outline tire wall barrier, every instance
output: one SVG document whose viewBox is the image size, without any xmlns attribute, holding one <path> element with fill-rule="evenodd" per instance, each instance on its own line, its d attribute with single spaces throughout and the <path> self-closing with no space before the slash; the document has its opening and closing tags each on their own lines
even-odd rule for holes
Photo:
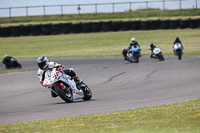
<svg viewBox="0 0 200 133">
<path fill-rule="evenodd" d="M 113 26 L 112 28 L 112 22 L 110 21 L 108 22 L 102 22 L 102 30 L 105 32 L 112 31 Z"/>
<path fill-rule="evenodd" d="M 164 20 L 160 21 L 160 29 L 169 29 L 170 25 L 170 20 Z"/>
<path fill-rule="evenodd" d="M 52 33 L 51 24 L 42 24 L 41 29 L 43 35 L 50 35 Z"/>
<path fill-rule="evenodd" d="M 70 23 L 63 23 L 62 26 L 62 33 L 67 34 L 71 32 L 72 30 L 72 24 Z"/>
<path fill-rule="evenodd" d="M 125 31 L 131 30 L 132 24 L 132 22 L 130 21 L 122 21 L 122 29 L 120 30 Z"/>
<path fill-rule="evenodd" d="M 31 25 L 21 25 L 20 27 L 21 35 L 26 36 L 30 35 L 31 33 Z"/>
<path fill-rule="evenodd" d="M 147 21 L 141 21 L 141 30 L 150 30 L 151 26 L 150 25 L 150 21 L 146 20 Z"/>
<path fill-rule="evenodd" d="M 53 24 L 55 23 L 49 24 L 40 24 L 26 25 L 22 25 L 6 27 L 0 27 L 0 37 L 8 37 L 12 36 L 16 37 L 21 36 L 26 36 L 33 35 L 31 36 L 46 35 L 69 34 L 72 33 L 84 33 L 99 32 L 118 31 L 139 30 L 147 30 L 168 29 L 181 29 L 190 28 L 194 29 L 196 28 L 200 28 L 200 18 L 196 18 L 198 19 L 185 19 L 179 20 L 181 19 L 171 20 L 141 20 L 113 21 L 93 22 L 73 23 L 61 23 Z"/>
<path fill-rule="evenodd" d="M 31 35 L 35 36 L 40 35 L 41 35 L 41 25 L 32 25 L 31 28 Z"/>
<path fill-rule="evenodd" d="M 90 22 L 86 23 L 82 23 L 82 32 L 87 33 L 92 32 L 92 23 Z"/>
<path fill-rule="evenodd" d="M 141 28 L 141 21 L 132 21 L 131 25 L 131 29 L 134 30 L 140 30 Z"/>
<path fill-rule="evenodd" d="M 190 28 L 195 29 L 193 28 L 198 28 L 200 25 L 200 19 L 190 19 Z"/>
<path fill-rule="evenodd" d="M 80 33 L 82 30 L 82 23 L 74 23 L 76 24 L 72 24 L 72 33 Z"/>
<path fill-rule="evenodd" d="M 120 21 L 115 21 L 113 22 L 112 23 L 112 29 L 113 31 L 117 31 L 121 30 L 122 26 L 122 22 Z"/>
<path fill-rule="evenodd" d="M 62 24 L 60 23 L 58 24 L 52 24 L 51 27 L 51 33 L 54 35 L 61 34 L 62 32 Z"/>
<path fill-rule="evenodd" d="M 102 29 L 102 22 L 93 22 L 92 25 L 92 31 L 95 32 L 100 32 Z"/>
<path fill-rule="evenodd" d="M 180 20 L 170 20 L 170 29 L 175 29 L 179 28 L 180 24 Z"/>
</svg>

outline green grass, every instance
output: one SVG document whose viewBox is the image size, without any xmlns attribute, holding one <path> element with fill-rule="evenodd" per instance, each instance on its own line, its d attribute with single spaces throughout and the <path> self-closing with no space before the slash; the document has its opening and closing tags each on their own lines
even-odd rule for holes
<svg viewBox="0 0 200 133">
<path fill-rule="evenodd" d="M 179 36 L 184 46 L 184 55 L 200 55 L 200 29 L 185 29 L 183 30 L 157 30 L 143 31 L 109 32 L 94 33 L 80 34 L 73 34 L 42 36 L 13 37 L 0 38 L 0 47 L 1 59 L 6 54 L 10 55 L 16 58 L 36 58 L 41 55 L 45 55 L 50 58 L 51 57 L 93 57 L 102 56 L 100 57 L 107 56 L 121 56 L 122 48 L 127 48 L 132 37 L 135 37 L 141 46 L 142 50 L 142 55 L 149 55 L 149 51 L 148 49 L 151 42 L 159 46 L 163 52 L 164 56 L 167 55 L 173 55 L 172 44 L 176 36 Z"/>
<path fill-rule="evenodd" d="M 100 13 L 96 14 L 94 13 L 88 14 L 84 14 L 78 15 L 80 14 L 66 15 L 58 15 L 38 16 L 22 17 L 4 18 L 0 18 L 0 24 L 9 24 L 28 23 L 33 23 L 50 22 L 69 21 L 75 22 L 78 21 L 95 21 L 106 20 L 110 20 L 121 19 L 119 20 L 128 19 L 138 19 L 157 18 L 175 17 L 190 17 L 195 16 L 199 17 L 200 11 L 200 9 L 193 9 L 173 10 L 164 10 L 154 9 L 150 9 L 148 10 L 140 10 L 123 12 L 111 13 Z"/>
<path fill-rule="evenodd" d="M 0 125 L 0 132 L 4 133 L 11 132 L 35 132 L 64 133 L 68 132 L 95 133 L 99 132 L 106 133 L 116 133 L 145 132 L 149 132 L 147 133 L 156 132 L 168 133 L 177 132 L 181 132 L 196 133 L 200 132 L 200 100 L 196 100 L 192 101 L 187 101 L 183 103 L 178 103 L 160 106 L 142 108 L 131 110 L 111 113 L 91 115 L 87 115 L 72 117 L 62 118 L 58 119 L 44 120 L 21 123 L 12 124 Z"/>
<path fill-rule="evenodd" d="M 5 70 L 0 70 L 0 74 L 10 73 L 15 72 L 22 72 L 29 71 L 33 71 L 33 69 L 22 69 L 24 70 L 18 69 L 9 69 Z"/>
</svg>

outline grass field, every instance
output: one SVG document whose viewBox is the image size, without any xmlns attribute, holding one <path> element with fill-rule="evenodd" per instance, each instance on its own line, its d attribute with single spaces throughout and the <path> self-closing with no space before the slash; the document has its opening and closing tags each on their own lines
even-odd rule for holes
<svg viewBox="0 0 200 133">
<path fill-rule="evenodd" d="M 183 103 L 178 103 L 167 105 L 152 107 L 141 108 L 132 110 L 111 113 L 92 115 L 85 115 L 81 116 L 64 118 L 49 120 L 44 120 L 21 123 L 12 124 L 0 125 L 0 132 L 4 133 L 11 132 L 22 132 L 41 133 L 45 132 L 52 133 L 67 133 L 65 132 L 72 133 L 77 132 L 86 133 L 118 133 L 143 132 L 147 132 L 149 133 L 154 132 L 171 133 L 175 132 L 188 133 L 200 133 L 200 100 L 195 100 L 193 101 L 187 101 Z"/>
<path fill-rule="evenodd" d="M 157 30 L 143 31 L 109 32 L 94 33 L 80 34 L 72 34 L 44 36 L 38 36 L 16 37 L 12 37 L 0 38 L 0 47 L 1 58 L 3 58 L 5 54 L 7 54 L 17 58 L 36 58 L 41 55 L 45 55 L 49 57 L 86 57 L 109 56 L 121 56 L 121 52 L 123 48 L 127 48 L 132 37 L 135 37 L 141 47 L 142 51 L 142 55 L 149 55 L 149 51 L 148 49 L 151 42 L 159 46 L 163 52 L 164 56 L 167 55 L 173 55 L 172 44 L 176 36 L 179 36 L 184 46 L 184 55 L 200 55 L 200 29 L 186 29 L 182 30 L 180 29 L 178 30 Z"/>
<path fill-rule="evenodd" d="M 57 22 L 68 21 L 72 22 L 94 21 L 111 20 L 120 19 L 118 20 L 131 19 L 143 19 L 156 18 L 163 19 L 175 17 L 183 18 L 184 17 L 199 17 L 200 11 L 200 9 L 191 9 L 173 10 L 169 10 L 149 9 L 147 10 L 143 9 L 139 9 L 141 10 L 123 12 L 109 13 L 101 13 L 95 14 L 97 13 L 86 14 L 82 14 L 62 15 L 58 15 L 38 16 L 22 17 L 4 18 L 0 18 L 0 25 L 14 24 L 25 23 L 40 23 L 47 22 L 45 23 L 53 22 Z"/>
</svg>

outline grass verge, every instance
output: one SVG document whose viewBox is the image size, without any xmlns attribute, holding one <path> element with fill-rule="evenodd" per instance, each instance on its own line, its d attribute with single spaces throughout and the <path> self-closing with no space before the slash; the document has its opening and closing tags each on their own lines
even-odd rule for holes
<svg viewBox="0 0 200 133">
<path fill-rule="evenodd" d="M 144 10 L 146 9 L 142 9 L 140 10 L 123 12 L 109 13 L 100 13 L 96 14 L 96 13 L 87 14 L 83 14 L 61 15 L 56 15 L 38 16 L 20 17 L 4 18 L 0 18 L 0 24 L 10 24 L 29 23 L 29 24 L 32 23 L 55 22 L 70 21 L 74 22 L 87 21 L 93 21 L 110 20 L 121 19 L 119 20 L 128 19 L 139 19 L 156 18 L 160 18 L 160 19 L 172 17 L 191 17 L 191 16 L 195 17 L 195 16 L 199 17 L 200 11 L 200 9 L 192 9 L 172 10 L 168 10 L 152 9 Z"/>
<path fill-rule="evenodd" d="M 164 55 L 173 55 L 172 44 L 176 36 L 179 36 L 184 46 L 184 55 L 200 55 L 200 44 L 199 46 L 200 38 L 200 29 L 179 29 L 177 30 L 160 30 L 138 31 L 131 31 L 109 32 L 94 33 L 70 34 L 57 35 L 43 36 L 38 36 L 16 37 L 10 37 L 0 38 L 0 47 L 1 59 L 6 54 L 10 55 L 16 58 L 36 58 L 41 55 L 45 55 L 50 58 L 61 57 L 92 57 L 115 56 L 122 56 L 121 53 L 123 48 L 127 48 L 132 37 L 135 37 L 141 47 L 142 51 L 141 50 L 142 55 L 149 55 L 149 50 L 148 50 L 150 43 L 154 43 L 160 47 Z"/>
<path fill-rule="evenodd" d="M 21 123 L 12 124 L 0 125 L 0 132 L 39 132 L 50 132 L 54 133 L 61 132 L 79 132 L 83 133 L 96 132 L 118 133 L 124 132 L 122 133 L 139 132 L 167 132 L 165 133 L 174 132 L 185 132 L 196 133 L 200 131 L 199 122 L 200 124 L 200 100 L 196 100 L 192 101 L 187 101 L 183 103 L 178 103 L 160 106 L 150 107 L 141 108 L 132 110 L 110 113 L 93 115 L 87 115 L 72 117 L 48 120 L 44 120 Z"/>
<path fill-rule="evenodd" d="M 10 73 L 15 72 L 22 72 L 29 71 L 33 71 L 35 69 L 22 69 L 24 70 L 18 69 L 10 69 L 6 70 L 0 70 L 0 74 Z"/>
</svg>

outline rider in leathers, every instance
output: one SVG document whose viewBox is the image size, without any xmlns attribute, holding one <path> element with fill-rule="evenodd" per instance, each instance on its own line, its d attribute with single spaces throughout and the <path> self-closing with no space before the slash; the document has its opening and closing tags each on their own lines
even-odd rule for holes
<svg viewBox="0 0 200 133">
<path fill-rule="evenodd" d="M 135 38 L 131 38 L 130 45 L 129 43 L 128 49 L 126 49 L 124 48 L 122 52 L 123 56 L 124 56 L 124 60 L 127 60 L 127 53 L 129 53 L 133 45 L 134 46 L 139 46 L 140 48 L 140 46 L 136 40 Z M 141 58 L 141 53 L 140 55 Z M 141 48 L 140 51 L 141 52 Z"/>
<path fill-rule="evenodd" d="M 76 85 L 80 83 L 81 83 L 81 81 L 76 75 L 75 70 L 74 72 L 73 68 L 71 68 L 63 70 L 64 66 L 61 64 L 59 64 L 55 62 L 48 62 L 48 58 L 45 56 L 41 56 L 39 57 L 38 57 L 37 61 L 39 69 L 38 72 L 38 78 L 40 79 L 40 83 L 43 87 L 43 82 L 45 78 L 45 72 L 49 69 L 55 68 L 60 71 L 62 71 L 66 74 L 70 76 L 72 77 L 70 78 L 73 78 L 76 83 Z M 51 91 L 52 98 L 53 97 L 57 97 L 57 95 Z"/>
<path fill-rule="evenodd" d="M 153 57 L 154 53 L 153 52 L 154 48 L 158 47 L 159 46 L 152 44 L 154 43 L 151 43 L 149 48 L 150 54 L 150 58 L 156 58 L 154 55 Z"/>
<path fill-rule="evenodd" d="M 173 43 L 173 47 L 174 49 L 174 45 L 177 43 L 180 43 L 182 47 L 183 50 L 183 45 L 179 37 L 176 37 L 175 41 Z M 175 52 L 175 51 L 174 50 L 174 52 Z"/>
</svg>

